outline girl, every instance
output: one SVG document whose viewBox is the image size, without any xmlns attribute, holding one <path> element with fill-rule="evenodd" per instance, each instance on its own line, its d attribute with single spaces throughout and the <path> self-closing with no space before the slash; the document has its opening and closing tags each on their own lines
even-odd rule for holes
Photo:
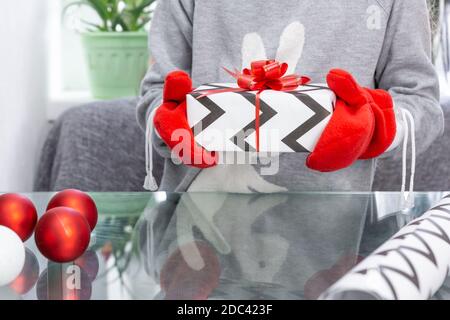
<svg viewBox="0 0 450 320">
<path fill-rule="evenodd" d="M 400 109 L 408 110 L 415 120 L 418 152 L 423 152 L 443 130 L 443 116 L 439 104 L 438 80 L 430 58 L 431 50 L 430 27 L 426 0 L 397 1 L 393 0 L 348 0 L 340 1 L 318 0 L 237 1 L 223 0 L 161 0 L 155 13 L 150 34 L 150 50 L 154 61 L 142 85 L 142 94 L 138 107 L 138 119 L 142 128 L 149 128 L 149 116 L 160 106 L 155 116 L 156 132 L 152 133 L 153 146 L 159 154 L 167 159 L 161 189 L 165 191 L 219 191 L 243 193 L 254 192 L 317 191 L 370 191 L 372 183 L 376 158 L 389 148 L 394 149 L 402 138 L 404 125 Z M 184 70 L 192 79 L 194 87 L 206 83 L 230 82 L 230 78 L 220 67 L 249 66 L 251 61 L 275 58 L 290 65 L 289 73 L 305 74 L 315 82 L 327 82 L 338 98 L 335 114 L 312 155 L 297 153 L 280 155 L 278 172 L 273 175 L 260 175 L 263 165 L 217 165 L 215 155 L 193 146 L 194 155 L 199 152 L 203 161 L 194 167 L 171 162 L 170 137 L 174 129 L 186 127 L 186 117 L 182 98 L 191 88 L 190 79 L 183 73 L 170 74 L 173 70 Z M 343 128 L 359 133 L 353 137 L 341 136 L 338 131 Z M 163 98 L 164 79 L 169 74 L 165 93 Z"/>
</svg>

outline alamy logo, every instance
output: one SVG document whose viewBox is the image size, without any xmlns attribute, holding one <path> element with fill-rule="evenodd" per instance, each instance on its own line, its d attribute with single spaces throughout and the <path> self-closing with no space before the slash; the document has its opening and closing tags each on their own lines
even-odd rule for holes
<svg viewBox="0 0 450 320">
<path fill-rule="evenodd" d="M 302 56 L 305 42 L 305 30 L 304 25 L 297 21 L 288 25 L 284 30 L 280 38 L 279 46 L 275 58 L 278 61 L 288 63 L 289 67 L 287 74 L 295 73 L 298 64 Z M 242 68 L 249 68 L 252 61 L 261 60 L 266 60 L 268 59 L 263 39 L 258 33 L 249 33 L 243 38 L 242 53 Z"/>
<path fill-rule="evenodd" d="M 368 16 L 367 21 L 367 28 L 370 30 L 379 30 L 381 29 L 382 15 L 382 10 L 383 10 L 380 6 L 376 5 L 373 5 L 369 6 L 366 12 Z"/>
</svg>

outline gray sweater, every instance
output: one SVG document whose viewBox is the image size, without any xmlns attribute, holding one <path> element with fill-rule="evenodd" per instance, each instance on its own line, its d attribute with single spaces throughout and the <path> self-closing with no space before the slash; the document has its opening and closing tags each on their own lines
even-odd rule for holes
<svg viewBox="0 0 450 320">
<path fill-rule="evenodd" d="M 415 118 L 418 152 L 424 152 L 443 130 L 443 117 L 439 102 L 439 91 L 438 80 L 430 59 L 431 51 L 430 27 L 426 0 L 269 0 L 265 1 L 251 0 L 244 1 L 228 0 L 160 0 L 154 16 L 150 33 L 150 51 L 154 60 L 142 84 L 142 92 L 137 111 L 139 124 L 145 129 L 151 111 L 161 103 L 163 81 L 168 72 L 178 69 L 184 70 L 191 74 L 195 87 L 205 83 L 230 82 L 230 78 L 220 67 L 246 67 L 250 61 L 263 58 L 277 58 L 289 63 L 292 71 L 307 75 L 315 82 L 324 82 L 327 72 L 333 68 L 341 68 L 350 71 L 363 86 L 388 90 L 393 97 L 396 108 L 407 108 Z M 172 163 L 169 148 L 153 133 L 152 139 L 154 147 L 160 155 L 166 158 L 165 172 L 160 189 L 164 191 L 218 191 L 239 192 L 320 191 L 367 191 L 371 189 L 376 164 L 375 160 L 359 161 L 349 168 L 337 172 L 324 174 L 310 170 L 304 165 L 307 154 L 281 154 L 276 164 L 279 168 L 276 175 L 260 175 L 264 165 L 222 165 L 212 169 L 200 170 Z"/>
</svg>

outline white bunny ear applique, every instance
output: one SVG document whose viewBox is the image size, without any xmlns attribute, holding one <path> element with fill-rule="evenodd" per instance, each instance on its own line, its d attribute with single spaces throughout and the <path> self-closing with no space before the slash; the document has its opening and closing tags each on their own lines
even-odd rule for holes
<svg viewBox="0 0 450 320">
<path fill-rule="evenodd" d="M 280 42 L 277 53 L 276 60 L 282 62 L 288 63 L 289 67 L 287 73 L 288 74 L 295 73 L 298 63 L 302 56 L 305 42 L 305 29 L 303 24 L 298 21 L 296 21 L 287 26 L 284 30 L 280 38 Z"/>
<path fill-rule="evenodd" d="M 251 62 L 261 60 L 267 60 L 267 56 L 265 47 L 263 41 L 261 37 L 258 33 L 249 33 L 244 36 L 242 47 L 242 69 L 246 68 L 250 68 Z"/>
</svg>

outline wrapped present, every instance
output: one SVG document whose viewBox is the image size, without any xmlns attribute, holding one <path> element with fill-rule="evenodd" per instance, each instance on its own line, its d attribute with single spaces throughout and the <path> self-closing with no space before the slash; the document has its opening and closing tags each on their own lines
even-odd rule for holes
<svg viewBox="0 0 450 320">
<path fill-rule="evenodd" d="M 431 298 L 442 286 L 450 274 L 450 195 L 446 195 L 439 203 L 421 216 L 411 222 L 373 253 L 321 295 L 321 299 L 337 300 L 344 299 L 370 299 L 393 300 L 419 300 Z"/>
<path fill-rule="evenodd" d="M 227 70 L 231 75 L 237 79 L 237 84 L 207 84 L 200 87 L 187 96 L 187 118 L 195 136 L 196 142 L 207 150 L 225 152 L 312 152 L 331 117 L 336 99 L 335 95 L 326 85 L 316 84 L 308 84 L 309 78 L 293 75 L 283 76 L 287 69 L 287 65 L 272 61 L 258 61 L 253 63 L 251 70 L 245 70 L 241 73 Z"/>
</svg>

